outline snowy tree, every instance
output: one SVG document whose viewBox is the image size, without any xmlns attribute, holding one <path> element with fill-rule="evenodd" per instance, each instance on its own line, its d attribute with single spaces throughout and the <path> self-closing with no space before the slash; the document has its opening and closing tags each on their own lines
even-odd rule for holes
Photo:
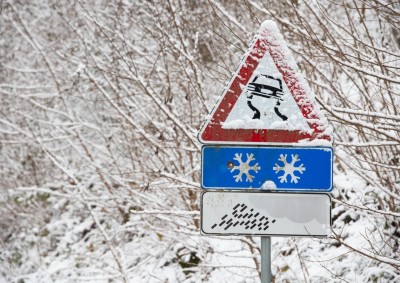
<svg viewBox="0 0 400 283">
<path fill-rule="evenodd" d="M 199 233 L 200 145 L 196 138 L 197 132 L 231 75 L 261 22 L 269 18 L 276 21 L 301 69 L 333 127 L 335 135 L 335 179 L 332 237 L 325 239 L 301 238 L 273 238 L 272 270 L 275 282 L 396 282 L 400 276 L 399 242 L 400 238 L 400 117 L 399 112 L 400 7 L 398 3 L 379 0 L 363 1 L 222 1 L 159 0 L 149 1 L 61 1 L 49 0 L 26 1 L 8 0 L 0 3 L 0 93 L 2 98 L 0 120 L 1 155 L 0 190 L 0 276 L 6 282 L 74 282 L 78 281 L 135 282 L 258 282 L 260 272 L 259 237 L 204 237 Z"/>
</svg>

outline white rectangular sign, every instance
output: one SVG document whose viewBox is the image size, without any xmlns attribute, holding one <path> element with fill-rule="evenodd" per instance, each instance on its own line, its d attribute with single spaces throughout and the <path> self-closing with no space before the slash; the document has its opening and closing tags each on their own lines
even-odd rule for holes
<svg viewBox="0 0 400 283">
<path fill-rule="evenodd" d="M 321 193 L 300 194 L 296 193 L 254 192 L 227 192 L 210 191 L 202 193 L 201 204 L 201 230 L 203 234 L 210 235 L 254 235 L 277 236 L 313 236 L 324 237 L 330 235 L 331 221 L 331 199 L 329 194 Z"/>
</svg>

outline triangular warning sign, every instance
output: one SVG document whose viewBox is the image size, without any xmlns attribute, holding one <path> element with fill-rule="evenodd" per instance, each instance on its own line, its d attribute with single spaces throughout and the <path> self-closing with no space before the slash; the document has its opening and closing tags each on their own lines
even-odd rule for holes
<svg viewBox="0 0 400 283">
<path fill-rule="evenodd" d="M 266 21 L 261 26 L 250 47 L 244 55 L 240 65 L 222 95 L 219 101 L 211 112 L 199 133 L 199 139 L 202 143 L 225 144 L 290 144 L 302 142 L 321 140 L 329 143 L 331 139 L 330 134 L 331 130 L 326 119 L 316 104 L 314 96 L 307 83 L 301 75 L 293 58 L 275 23 L 271 21 Z"/>
</svg>

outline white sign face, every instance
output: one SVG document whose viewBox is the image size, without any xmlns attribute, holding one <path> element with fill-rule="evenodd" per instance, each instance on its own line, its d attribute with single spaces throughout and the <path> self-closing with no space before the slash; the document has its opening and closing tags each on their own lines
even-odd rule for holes
<svg viewBox="0 0 400 283">
<path fill-rule="evenodd" d="M 247 86 L 243 90 L 236 103 L 221 128 L 233 128 L 237 129 L 241 128 L 248 129 L 278 129 L 299 130 L 308 131 L 310 128 L 299 107 L 295 101 L 280 73 L 272 59 L 270 53 L 266 52 L 251 77 Z"/>
<path fill-rule="evenodd" d="M 202 193 L 201 212 L 201 230 L 203 234 L 226 235 L 254 235 L 277 236 L 312 236 L 325 237 L 330 234 L 331 224 L 331 197 L 327 194 L 318 194 L 314 193 L 310 194 L 288 193 L 258 192 L 210 192 Z"/>
</svg>

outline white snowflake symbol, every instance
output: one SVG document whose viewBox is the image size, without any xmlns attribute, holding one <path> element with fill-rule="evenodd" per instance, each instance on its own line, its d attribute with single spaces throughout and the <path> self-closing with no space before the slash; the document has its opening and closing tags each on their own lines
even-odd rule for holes
<svg viewBox="0 0 400 283">
<path fill-rule="evenodd" d="M 295 155 L 291 154 L 292 161 L 289 164 L 287 161 L 287 154 L 280 154 L 280 158 L 278 160 L 282 162 L 283 163 L 283 167 L 279 166 L 276 162 L 274 168 L 273 166 L 273 170 L 274 170 L 276 174 L 280 171 L 284 171 L 284 175 L 277 177 L 279 178 L 281 183 L 286 183 L 287 181 L 287 176 L 290 175 L 291 177 L 291 183 L 297 183 L 300 178 L 300 177 L 295 175 L 294 172 L 296 171 L 302 174 L 306 169 L 302 164 L 299 166 L 295 167 L 295 163 L 300 160 L 299 156 L 300 155 L 296 154 Z"/>
<path fill-rule="evenodd" d="M 246 153 L 247 158 L 246 162 L 242 162 L 242 153 L 235 153 L 234 161 L 235 160 L 239 161 L 239 165 L 233 166 L 230 172 L 232 172 L 239 169 L 239 173 L 236 175 L 232 177 L 234 177 L 236 182 L 242 182 L 242 175 L 245 174 L 246 176 L 246 182 L 252 182 L 254 178 L 249 172 L 251 170 L 257 173 L 260 168 L 260 167 L 257 162 L 255 165 L 249 165 L 251 161 L 255 160 L 253 153 L 249 154 Z"/>
</svg>

